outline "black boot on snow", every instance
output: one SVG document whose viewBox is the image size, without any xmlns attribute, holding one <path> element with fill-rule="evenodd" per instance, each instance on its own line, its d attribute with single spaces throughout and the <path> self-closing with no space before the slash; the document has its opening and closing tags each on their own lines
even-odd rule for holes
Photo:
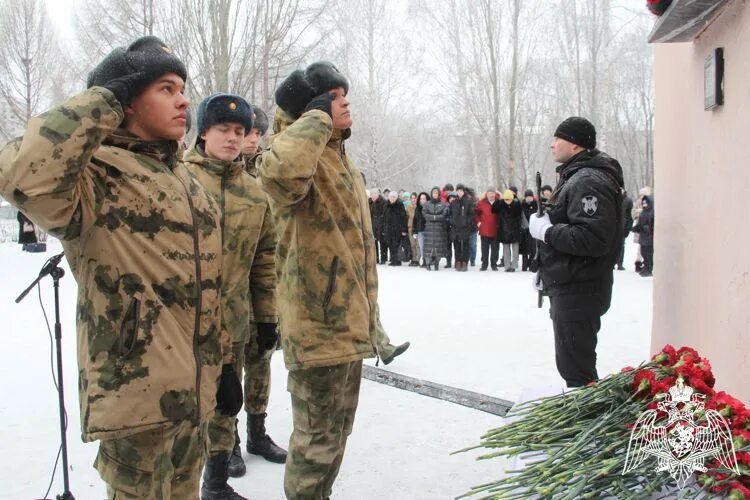
<svg viewBox="0 0 750 500">
<path fill-rule="evenodd" d="M 246 473 L 246 466 L 242 457 L 241 450 L 241 442 L 239 437 L 237 428 L 238 420 L 235 418 L 235 443 L 230 458 L 228 468 L 229 476 L 234 478 L 243 477 Z"/>
<path fill-rule="evenodd" d="M 201 489 L 200 496 L 201 500 L 248 500 L 247 498 L 237 494 L 227 482 L 229 477 L 228 468 L 231 452 L 222 452 L 214 456 L 210 456 L 206 462 L 203 473 L 203 483 Z"/>
<path fill-rule="evenodd" d="M 248 415 L 247 428 L 248 433 L 247 446 L 247 451 L 252 454 L 261 456 L 268 461 L 281 464 L 285 463 L 287 455 L 287 451 L 277 445 L 266 433 L 265 425 L 266 413 L 250 415 Z"/>
</svg>

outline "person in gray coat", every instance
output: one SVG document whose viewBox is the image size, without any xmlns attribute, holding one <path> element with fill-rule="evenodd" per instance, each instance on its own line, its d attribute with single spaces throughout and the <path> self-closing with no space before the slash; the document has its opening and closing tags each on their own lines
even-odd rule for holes
<svg viewBox="0 0 750 500">
<path fill-rule="evenodd" d="M 440 195 L 440 189 L 437 187 L 433 187 L 430 196 L 430 200 L 423 206 L 422 211 L 425 222 L 423 256 L 426 262 L 426 269 L 431 271 L 431 267 L 434 263 L 435 270 L 439 270 L 439 260 L 445 255 L 448 239 L 446 224 L 447 209 L 446 205 L 441 202 Z"/>
</svg>

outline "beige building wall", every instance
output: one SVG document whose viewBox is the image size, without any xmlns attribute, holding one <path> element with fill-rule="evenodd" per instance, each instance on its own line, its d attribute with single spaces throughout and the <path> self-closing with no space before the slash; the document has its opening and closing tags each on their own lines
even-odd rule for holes
<svg viewBox="0 0 750 500">
<path fill-rule="evenodd" d="M 693 346 L 710 359 L 717 381 L 717 390 L 724 390 L 750 403 L 750 7 L 744 0 L 735 0 L 693 43 L 656 44 L 655 187 L 655 265 L 652 351 L 656 352 L 667 343 Z M 704 59 L 716 47 L 723 47 L 725 60 L 724 105 L 713 111 L 704 111 Z"/>
</svg>

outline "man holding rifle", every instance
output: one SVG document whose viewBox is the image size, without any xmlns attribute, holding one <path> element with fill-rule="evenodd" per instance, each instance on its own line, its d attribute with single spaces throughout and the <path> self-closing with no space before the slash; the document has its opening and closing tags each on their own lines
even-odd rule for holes
<svg viewBox="0 0 750 500">
<path fill-rule="evenodd" d="M 623 232 L 621 206 L 623 187 L 622 169 L 616 160 L 596 149 L 596 133 L 593 125 L 585 118 L 569 117 L 557 127 L 551 147 L 553 159 L 561 164 L 557 168 L 559 181 L 549 201 L 550 205 L 543 215 L 539 214 L 530 218 L 530 234 L 540 242 L 539 255 L 539 277 L 535 276 L 535 285 L 540 281 L 550 299 L 550 311 L 555 337 L 556 364 L 559 372 L 569 387 L 580 387 L 598 379 L 596 368 L 596 346 L 601 317 L 609 309 L 613 282 L 613 267 L 618 257 Z"/>
</svg>

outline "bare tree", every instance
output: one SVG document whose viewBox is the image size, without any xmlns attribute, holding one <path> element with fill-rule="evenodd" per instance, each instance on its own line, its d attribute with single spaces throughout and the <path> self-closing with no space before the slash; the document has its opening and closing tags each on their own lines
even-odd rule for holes
<svg viewBox="0 0 750 500">
<path fill-rule="evenodd" d="M 0 22 L 0 96 L 7 109 L 8 123 L 1 124 L 0 133 L 7 137 L 22 129 L 30 118 L 41 111 L 50 93 L 53 83 L 51 69 L 61 60 L 57 44 L 57 38 L 52 28 L 41 0 L 3 0 L 0 6 L 4 14 Z"/>
<path fill-rule="evenodd" d="M 309 30 L 325 9 L 328 1 L 302 2 L 298 0 L 185 0 L 167 6 L 163 30 L 189 68 L 189 93 L 195 101 L 217 91 L 231 92 L 244 96 L 268 111 L 273 107 L 273 92 L 278 80 L 300 62 L 319 41 L 320 37 L 310 34 Z M 308 35 L 309 40 L 301 42 Z"/>
<path fill-rule="evenodd" d="M 88 69 L 117 46 L 126 46 L 136 38 L 141 36 L 154 35 L 160 32 L 160 22 L 162 18 L 164 6 L 164 0 L 78 0 L 73 12 L 76 31 L 76 36 L 80 49 L 79 53 L 82 61 L 82 70 Z"/>
<path fill-rule="evenodd" d="M 324 46 L 318 47 L 314 54 L 321 58 L 332 59 L 350 80 L 352 91 L 349 97 L 352 102 L 356 133 L 352 137 L 350 151 L 372 185 L 379 185 L 409 178 L 420 165 L 416 152 L 420 138 L 419 132 L 424 130 L 424 121 L 417 119 L 420 115 L 412 106 L 420 91 L 421 79 L 413 70 L 421 59 L 421 50 L 413 41 L 416 36 L 402 21 L 403 17 L 386 0 L 338 0 L 327 13 L 323 24 L 333 26 Z M 408 110 L 409 116 L 404 116 L 403 110 Z"/>
</svg>

